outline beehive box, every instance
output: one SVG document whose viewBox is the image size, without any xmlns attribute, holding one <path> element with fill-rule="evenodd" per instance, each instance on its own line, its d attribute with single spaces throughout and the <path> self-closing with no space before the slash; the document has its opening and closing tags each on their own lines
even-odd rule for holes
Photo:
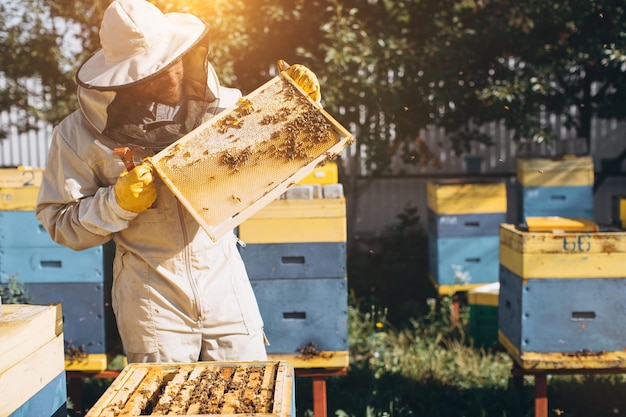
<svg viewBox="0 0 626 417">
<path fill-rule="evenodd" d="M 59 303 L 63 304 L 66 359 L 66 369 L 97 372 L 105 369 L 112 358 L 119 354 L 121 349 L 110 301 L 110 287 L 112 283 L 112 260 L 114 248 L 112 244 L 90 248 L 82 251 L 75 251 L 55 243 L 37 220 L 34 211 L 0 211 L 0 284 L 6 284 L 7 277 L 17 277 L 33 303 L 38 304 Z"/>
<path fill-rule="evenodd" d="M 427 183 L 427 204 L 429 209 L 436 214 L 458 214 L 481 213 L 501 213 L 507 210 L 506 188 L 505 184 L 501 182 L 475 182 L 469 183 L 456 180 L 444 180 L 440 181 L 432 181 Z"/>
<path fill-rule="evenodd" d="M 296 353 L 310 345 L 314 345 L 317 351 L 330 352 L 348 351 L 348 291 L 347 278 L 335 278 L 296 280 L 287 279 L 255 280 L 252 284 L 265 325 L 265 331 L 270 344 L 267 348 L 268 353 Z"/>
<path fill-rule="evenodd" d="M 520 193 L 521 211 L 523 218 L 539 216 L 557 216 L 573 218 L 586 218 L 593 219 L 594 215 L 593 190 L 593 186 L 553 186 L 549 187 L 520 187 L 519 192 Z"/>
<path fill-rule="evenodd" d="M 336 199 L 285 200 L 274 200 L 241 224 L 239 228 L 239 238 L 246 243 L 301 243 L 324 242 L 346 242 L 347 238 L 346 209 L 345 197 Z"/>
<path fill-rule="evenodd" d="M 460 291 L 466 291 L 479 286 L 498 281 L 498 272 L 499 260 L 498 253 L 499 239 L 498 235 L 492 236 L 451 237 L 437 238 L 429 233 L 428 238 L 429 264 L 429 277 L 441 295 L 451 294 Z"/>
<path fill-rule="evenodd" d="M 440 215 L 429 209 L 428 216 L 428 231 L 437 237 L 461 237 L 499 235 L 499 225 L 506 222 L 506 212 L 494 213 L 447 214 Z"/>
<path fill-rule="evenodd" d="M 315 168 L 335 159 L 343 149 L 354 141 L 353 136 L 312 100 L 285 73 L 281 73 L 225 111 L 208 121 L 153 157 L 152 161 L 156 170 L 165 183 L 214 240 L 233 229 L 246 219 L 309 175 Z"/>
<path fill-rule="evenodd" d="M 42 177 L 42 169 L 21 166 L 16 168 L 4 168 L 0 169 L 0 210 L 34 210 Z"/>
<path fill-rule="evenodd" d="M 594 167 L 592 157 L 588 156 L 577 157 L 572 155 L 568 155 L 561 158 L 519 158 L 517 161 L 517 179 L 520 185 L 527 187 L 552 187 L 575 186 L 589 186 L 594 184 Z"/>
<path fill-rule="evenodd" d="M 498 310 L 499 282 L 495 282 L 490 284 L 482 285 L 469 291 L 468 292 L 469 320 L 469 327 L 470 335 L 473 339 L 476 346 L 489 347 L 496 345 L 498 339 Z"/>
<path fill-rule="evenodd" d="M 295 405 L 293 401 L 294 385 L 293 369 L 287 366 L 284 361 L 270 361 L 266 362 L 203 362 L 184 364 L 131 364 L 126 367 L 86 415 L 86 417 L 103 417 L 159 415 L 214 416 L 219 415 L 278 416 L 283 417 L 294 416 Z"/>
<path fill-rule="evenodd" d="M 589 156 L 577 157 L 573 155 L 567 155 L 561 158 L 518 158 L 517 163 L 517 170 L 519 210 L 522 222 L 528 216 L 558 216 L 576 218 L 594 218 L 593 196 L 594 174 L 593 159 Z"/>
<path fill-rule="evenodd" d="M 65 415 L 67 397 L 63 345 L 63 329 L 60 305 L 26 305 L 4 304 L 0 318 L 0 399 L 0 415 L 13 417 L 48 416 Z"/>
<path fill-rule="evenodd" d="M 346 277 L 346 244 L 337 242 L 320 243 L 316 242 L 306 243 L 248 244 L 240 250 L 251 280 L 276 279 L 339 278 Z"/>
<path fill-rule="evenodd" d="M 301 185 L 312 184 L 319 184 L 323 185 L 336 184 L 338 183 L 338 167 L 336 162 L 332 161 L 320 166 L 316 167 L 311 173 L 297 183 Z"/>
<path fill-rule="evenodd" d="M 510 224 L 502 224 L 500 228 L 500 263 L 509 270 L 521 278 L 621 278 L 626 276 L 624 269 L 626 258 L 626 232 L 602 227 L 599 232 L 586 232 L 582 233 L 557 231 L 553 232 L 527 232 L 522 229 Z"/>
<path fill-rule="evenodd" d="M 626 251 L 626 232 L 602 229 L 598 232 L 529 232 L 511 225 L 501 225 L 499 316 L 499 341 L 524 369 L 601 369 L 626 367 L 626 338 L 622 325 L 626 318 L 623 302 L 626 292 L 626 275 L 623 268 Z"/>
</svg>

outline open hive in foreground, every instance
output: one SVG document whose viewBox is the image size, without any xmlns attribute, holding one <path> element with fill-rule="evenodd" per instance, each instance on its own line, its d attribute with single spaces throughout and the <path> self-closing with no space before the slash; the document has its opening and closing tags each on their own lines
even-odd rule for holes
<svg viewBox="0 0 626 417">
<path fill-rule="evenodd" d="M 266 416 L 286 417 L 294 415 L 293 390 L 293 369 L 287 366 L 285 361 L 271 361 L 267 362 L 202 362 L 186 364 L 130 364 L 120 374 L 103 395 L 89 411 L 85 417 L 105 417 L 159 415 L 175 415 L 198 416 L 229 415 Z"/>
<path fill-rule="evenodd" d="M 217 240 L 313 171 L 316 167 L 336 158 L 346 146 L 354 142 L 354 137 L 317 104 L 310 99 L 285 73 L 281 73 L 250 94 L 239 100 L 237 104 L 209 120 L 153 157 L 152 162 L 160 177 L 186 208 L 213 239 Z"/>
</svg>

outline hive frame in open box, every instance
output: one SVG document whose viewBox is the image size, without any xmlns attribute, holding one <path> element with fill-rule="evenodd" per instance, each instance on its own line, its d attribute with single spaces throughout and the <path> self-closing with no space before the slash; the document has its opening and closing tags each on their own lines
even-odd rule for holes
<svg viewBox="0 0 626 417">
<path fill-rule="evenodd" d="M 240 415 L 272 417 L 286 417 L 295 416 L 293 369 L 283 361 L 219 362 L 134 364 L 127 365 L 113 383 L 89 411 L 85 417 L 111 417 L 121 415 L 131 416 L 164 414 L 203 417 L 215 415 Z"/>
</svg>

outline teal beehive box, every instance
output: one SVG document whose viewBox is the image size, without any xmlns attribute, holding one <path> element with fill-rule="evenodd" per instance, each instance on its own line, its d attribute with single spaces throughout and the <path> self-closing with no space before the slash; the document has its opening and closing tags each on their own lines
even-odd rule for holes
<svg viewBox="0 0 626 417">
<path fill-rule="evenodd" d="M 496 282 L 483 285 L 468 291 L 469 323 L 470 336 L 473 340 L 475 346 L 484 347 L 494 347 L 498 342 L 498 302 L 500 283 Z"/>
</svg>

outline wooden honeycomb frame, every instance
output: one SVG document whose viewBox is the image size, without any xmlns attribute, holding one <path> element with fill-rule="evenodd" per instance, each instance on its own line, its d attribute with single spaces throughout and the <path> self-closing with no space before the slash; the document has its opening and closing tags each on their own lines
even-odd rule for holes
<svg viewBox="0 0 626 417">
<path fill-rule="evenodd" d="M 271 361 L 267 362 L 203 362 L 183 364 L 129 364 L 85 416 L 88 417 L 107 417 L 157 415 L 181 415 L 203 417 L 220 415 L 241 416 L 288 417 L 292 416 L 293 388 L 293 369 L 287 366 L 285 361 Z"/>
<path fill-rule="evenodd" d="M 311 173 L 316 167 L 336 158 L 344 148 L 354 142 L 354 137 L 306 94 L 283 72 L 240 100 L 236 105 L 209 120 L 153 157 L 152 162 L 160 177 L 214 241 L 228 232 Z"/>
</svg>

